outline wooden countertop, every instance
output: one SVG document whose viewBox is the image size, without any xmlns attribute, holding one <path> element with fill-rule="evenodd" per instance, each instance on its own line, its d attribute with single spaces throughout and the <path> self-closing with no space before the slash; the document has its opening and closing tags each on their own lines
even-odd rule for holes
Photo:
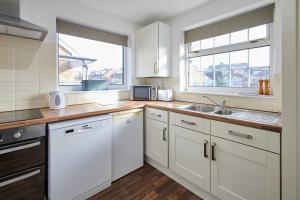
<svg viewBox="0 0 300 200">
<path fill-rule="evenodd" d="M 30 120 L 7 123 L 0 124 L 0 130 L 3 129 L 11 128 L 29 125 L 44 123 L 54 122 L 79 118 L 122 111 L 131 109 L 147 107 L 156 108 L 173 112 L 190 115 L 198 117 L 230 123 L 250 127 L 271 131 L 281 133 L 282 129 L 281 122 L 275 123 L 265 123 L 260 122 L 241 119 L 232 118 L 204 113 L 195 112 L 186 110 L 179 109 L 176 107 L 184 105 L 193 104 L 190 102 L 185 102 L 175 101 L 171 102 L 151 101 L 122 101 L 117 104 L 111 105 L 102 105 L 94 103 L 90 104 L 85 104 L 75 105 L 69 106 L 64 109 L 56 110 L 51 110 L 48 108 L 44 108 L 40 109 L 44 118 Z M 256 111 L 249 111 L 249 113 L 254 112 L 258 112 Z M 270 112 L 261 112 L 267 114 Z"/>
</svg>

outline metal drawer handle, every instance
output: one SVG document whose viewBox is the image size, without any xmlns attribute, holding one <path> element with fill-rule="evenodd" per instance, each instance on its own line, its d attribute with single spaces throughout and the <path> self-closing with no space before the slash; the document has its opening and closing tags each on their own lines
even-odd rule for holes
<svg viewBox="0 0 300 200">
<path fill-rule="evenodd" d="M 212 156 L 211 157 L 213 158 L 210 158 L 214 161 L 216 161 L 215 152 L 216 143 L 214 141 L 211 146 L 211 150 Z"/>
<path fill-rule="evenodd" d="M 185 120 L 181 120 L 181 122 L 189 125 L 195 126 L 197 124 L 194 122 L 187 121 Z"/>
<path fill-rule="evenodd" d="M 166 126 L 163 130 L 163 141 L 164 141 L 168 140 L 166 138 L 166 133 L 167 129 Z"/>
<path fill-rule="evenodd" d="M 208 142 L 209 141 L 205 140 L 204 145 L 204 157 L 207 158 L 208 158 L 207 151 L 207 146 Z"/>
<path fill-rule="evenodd" d="M 253 139 L 253 136 L 251 135 L 241 133 L 237 132 L 235 132 L 230 130 L 229 129 L 228 134 L 235 136 L 244 138 L 249 139 Z"/>
<path fill-rule="evenodd" d="M 1 150 L 0 151 L 0 155 L 13 152 L 21 150 L 31 148 L 39 145 L 42 143 L 39 141 L 37 142 L 36 142 L 20 146 L 12 147 L 14 148 L 9 148 Z"/>
<path fill-rule="evenodd" d="M 39 169 L 37 170 L 36 170 L 32 172 L 28 173 L 18 177 L 5 181 L 0 183 L 0 187 L 1 187 L 17 182 L 31 177 L 40 173 L 40 169 Z"/>
<path fill-rule="evenodd" d="M 151 116 L 156 116 L 160 118 L 163 117 L 159 114 L 151 113 Z"/>
<path fill-rule="evenodd" d="M 157 62 L 154 62 L 154 72 L 156 75 L 157 71 Z"/>
</svg>

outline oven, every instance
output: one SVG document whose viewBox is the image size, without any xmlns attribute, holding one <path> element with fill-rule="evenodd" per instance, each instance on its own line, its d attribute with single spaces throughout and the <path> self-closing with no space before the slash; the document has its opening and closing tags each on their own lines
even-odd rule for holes
<svg viewBox="0 0 300 200">
<path fill-rule="evenodd" d="M 139 85 L 137 86 L 131 86 L 130 91 L 130 100 L 137 100 L 144 101 L 153 100 L 157 100 L 157 98 L 158 86 L 148 85 Z"/>
<path fill-rule="evenodd" d="M 45 159 L 46 161 L 45 154 L 46 149 L 45 138 L 46 128 L 45 124 L 38 124 L 40 125 L 35 125 L 16 128 L 0 130 L 0 199 L 7 200 L 19 199 L 26 200 L 43 200 L 45 197 Z"/>
</svg>

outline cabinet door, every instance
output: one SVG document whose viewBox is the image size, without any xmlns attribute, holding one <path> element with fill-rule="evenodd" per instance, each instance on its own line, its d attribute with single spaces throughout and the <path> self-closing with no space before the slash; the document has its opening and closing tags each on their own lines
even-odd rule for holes
<svg viewBox="0 0 300 200">
<path fill-rule="evenodd" d="M 138 30 L 137 29 L 136 36 L 136 77 L 154 77 L 158 75 L 158 42 L 159 44 L 158 37 L 158 22 L 149 25 Z"/>
<path fill-rule="evenodd" d="M 170 40 L 171 36 L 170 28 L 167 24 L 160 22 L 159 23 L 159 31 L 158 38 L 159 36 L 158 51 L 158 76 L 161 77 L 167 77 L 171 76 L 171 38 Z"/>
<path fill-rule="evenodd" d="M 183 128 L 172 125 L 170 127 L 170 168 L 175 172 L 185 178 L 199 187 L 203 188 L 207 191 L 210 191 L 210 161 L 209 148 L 210 136 L 198 132 Z"/>
<path fill-rule="evenodd" d="M 147 118 L 146 125 L 145 147 L 145 154 L 149 157 L 151 158 L 165 167 L 168 167 L 168 124 L 166 123 Z"/>
<path fill-rule="evenodd" d="M 259 149 L 251 147 L 212 136 L 211 141 L 212 154 L 211 169 L 211 192 L 218 197 L 223 200 L 280 200 L 280 155 L 272 153 Z"/>
</svg>

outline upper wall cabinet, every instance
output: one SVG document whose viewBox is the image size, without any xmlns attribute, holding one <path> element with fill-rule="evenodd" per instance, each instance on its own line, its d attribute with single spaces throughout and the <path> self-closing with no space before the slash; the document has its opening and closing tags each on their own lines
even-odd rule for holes
<svg viewBox="0 0 300 200">
<path fill-rule="evenodd" d="M 171 53 L 171 39 L 170 28 L 167 24 L 158 21 L 136 31 L 136 77 L 167 77 L 171 76 L 171 62 L 170 57 Z"/>
</svg>

